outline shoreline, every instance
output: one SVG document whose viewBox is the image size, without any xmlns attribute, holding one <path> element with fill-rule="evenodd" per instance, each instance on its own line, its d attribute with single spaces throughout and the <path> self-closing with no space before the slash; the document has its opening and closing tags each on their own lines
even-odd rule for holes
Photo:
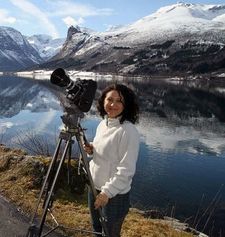
<svg viewBox="0 0 225 237">
<path fill-rule="evenodd" d="M 15 221 L 17 223 L 22 221 L 23 225 L 23 231 L 28 228 L 28 216 L 32 215 L 31 209 L 33 211 L 37 200 L 37 195 L 40 191 L 34 183 L 39 187 L 42 183 L 38 182 L 41 180 L 39 169 L 43 169 L 43 165 L 48 166 L 47 160 L 43 157 L 31 156 L 27 155 L 24 151 L 16 149 L 11 149 L 2 145 L 0 147 L 1 154 L 0 155 L 0 175 L 1 180 L 0 184 L 2 192 L 0 194 L 0 204 L 2 200 L 2 208 L 6 208 L 8 210 L 1 221 L 3 222 L 11 219 L 7 217 L 10 213 L 18 213 L 14 215 Z M 132 226 L 128 221 L 133 221 L 138 224 L 138 221 L 151 226 L 156 222 L 156 226 L 159 224 L 170 226 L 175 231 L 194 234 L 193 235 L 201 237 L 206 237 L 208 236 L 192 229 L 186 224 L 174 218 L 160 216 L 153 211 L 143 211 L 131 208 L 127 220 L 125 229 L 130 228 Z M 62 217 L 65 213 L 68 219 L 76 218 L 78 214 L 78 205 L 80 209 L 80 217 L 78 217 L 78 227 L 81 225 L 80 218 L 85 219 L 84 228 L 90 228 L 89 220 L 90 216 L 88 209 L 83 202 L 83 197 L 75 196 L 72 194 L 74 200 L 70 200 L 69 196 L 60 204 L 60 199 L 56 198 L 54 205 L 57 208 L 56 219 L 64 218 Z M 64 220 L 61 219 L 62 225 L 68 225 L 62 222 Z M 4 229 L 9 227 L 5 225 Z M 25 176 L 29 174 L 33 176 Z M 16 229 L 16 227 L 11 229 Z"/>
</svg>

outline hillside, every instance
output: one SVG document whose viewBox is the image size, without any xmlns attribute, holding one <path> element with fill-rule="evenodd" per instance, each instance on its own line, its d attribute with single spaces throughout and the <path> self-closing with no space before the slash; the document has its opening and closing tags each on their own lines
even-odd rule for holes
<svg viewBox="0 0 225 237">
<path fill-rule="evenodd" d="M 26 214 L 30 215 L 34 209 L 43 178 L 43 170 L 45 170 L 48 165 L 49 159 L 42 157 L 33 157 L 28 155 L 23 151 L 16 149 L 10 149 L 2 145 L 0 147 L 0 186 L 1 194 L 14 203 Z M 192 230 L 185 225 L 173 220 L 173 221 L 154 219 L 147 217 L 145 213 L 132 209 L 127 217 L 123 227 L 122 234 L 123 237 L 149 237 L 153 236 L 188 237 L 194 236 L 193 234 L 187 233 L 180 230 L 175 230 L 171 225 L 191 231 Z M 62 188 L 63 185 L 58 188 L 57 198 L 54 202 L 52 211 L 58 222 L 64 226 L 72 228 L 86 229 L 90 230 L 90 219 L 85 196 L 87 195 L 68 192 L 67 188 Z M 195 232 L 195 236 L 205 236 L 200 234 Z M 72 236 L 83 236 L 85 235 L 75 233 L 77 234 Z M 48 218 L 48 224 L 53 222 Z M 69 234 L 67 229 L 67 234 Z"/>
</svg>

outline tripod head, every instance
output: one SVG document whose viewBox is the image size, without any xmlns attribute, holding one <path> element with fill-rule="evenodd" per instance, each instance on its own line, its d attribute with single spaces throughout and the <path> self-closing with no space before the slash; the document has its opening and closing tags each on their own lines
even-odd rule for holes
<svg viewBox="0 0 225 237">
<path fill-rule="evenodd" d="M 62 103 L 63 105 L 64 110 L 64 114 L 61 117 L 62 121 L 66 128 L 71 129 L 76 128 L 81 118 L 82 119 L 84 117 L 84 113 L 73 103 L 69 100 L 65 98 Z"/>
</svg>

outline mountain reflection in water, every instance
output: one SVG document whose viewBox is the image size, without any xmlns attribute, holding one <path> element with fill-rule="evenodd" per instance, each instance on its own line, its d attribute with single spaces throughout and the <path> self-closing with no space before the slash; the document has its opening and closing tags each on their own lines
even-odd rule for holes
<svg viewBox="0 0 225 237">
<path fill-rule="evenodd" d="M 224 93 L 225 83 L 204 81 L 191 81 L 191 86 L 187 81 L 173 80 L 155 80 L 126 78 L 127 83 L 137 91 L 141 108 L 141 114 L 139 123 L 137 127 L 141 135 L 141 144 L 139 158 L 137 165 L 137 171 L 134 179 L 131 199 L 134 206 L 145 209 L 151 209 L 155 208 L 165 214 L 188 220 L 193 226 L 197 225 L 195 219 L 199 220 L 198 227 L 201 231 L 207 219 L 200 220 L 200 216 L 196 214 L 199 209 L 200 215 L 204 212 L 219 191 L 217 203 L 213 205 L 214 210 L 205 231 L 209 232 L 213 222 L 215 231 L 221 230 L 223 234 L 225 224 L 221 217 L 225 215 L 225 191 L 222 187 L 225 182 L 224 168 L 225 164 L 225 97 Z M 57 95 L 56 89 L 46 82 L 13 77 L 0 77 L 0 142 L 13 146 L 17 145 L 18 134 L 25 135 L 21 131 L 29 129 L 34 130 L 36 134 L 47 138 L 50 151 L 54 151 L 55 141 L 62 125 L 60 117 L 62 112 Z M 81 124 L 87 129 L 86 134 L 89 140 L 93 139 L 100 118 L 95 115 L 96 110 L 94 102 L 92 108 L 86 115 Z M 112 81 L 105 81 L 101 79 L 98 83 L 98 90 L 104 87 Z"/>
</svg>

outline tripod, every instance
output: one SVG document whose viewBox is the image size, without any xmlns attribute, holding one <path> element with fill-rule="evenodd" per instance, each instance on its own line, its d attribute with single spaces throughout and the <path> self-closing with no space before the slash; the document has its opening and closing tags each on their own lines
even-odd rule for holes
<svg viewBox="0 0 225 237">
<path fill-rule="evenodd" d="M 61 226 L 58 223 L 51 212 L 51 207 L 53 203 L 53 198 L 56 184 L 63 164 L 68 154 L 70 159 L 72 149 L 72 145 L 74 142 L 73 138 L 75 138 L 77 142 L 80 152 L 80 158 L 89 183 L 90 189 L 94 197 L 96 198 L 97 194 L 91 175 L 89 168 L 88 163 L 87 155 L 83 148 L 83 144 L 87 141 L 84 134 L 83 130 L 80 124 L 80 119 L 84 115 L 79 111 L 79 117 L 74 113 L 70 114 L 71 110 L 68 111 L 61 117 L 63 122 L 65 126 L 65 130 L 61 130 L 59 137 L 58 143 L 55 150 L 45 178 L 42 186 L 36 206 L 26 237 L 43 237 L 48 235 L 55 230 Z M 92 233 L 108 237 L 108 232 L 105 219 L 101 207 L 98 210 L 103 231 L 102 233 L 93 232 L 85 230 L 74 230 L 81 232 Z M 56 225 L 57 226 L 42 234 L 45 221 L 49 212 Z M 39 223 L 37 223 L 37 215 L 38 209 L 41 203 L 42 199 L 44 199 L 43 204 L 41 218 Z M 60 158 L 59 156 L 59 152 L 62 145 L 63 141 L 65 141 L 64 149 Z"/>
</svg>

